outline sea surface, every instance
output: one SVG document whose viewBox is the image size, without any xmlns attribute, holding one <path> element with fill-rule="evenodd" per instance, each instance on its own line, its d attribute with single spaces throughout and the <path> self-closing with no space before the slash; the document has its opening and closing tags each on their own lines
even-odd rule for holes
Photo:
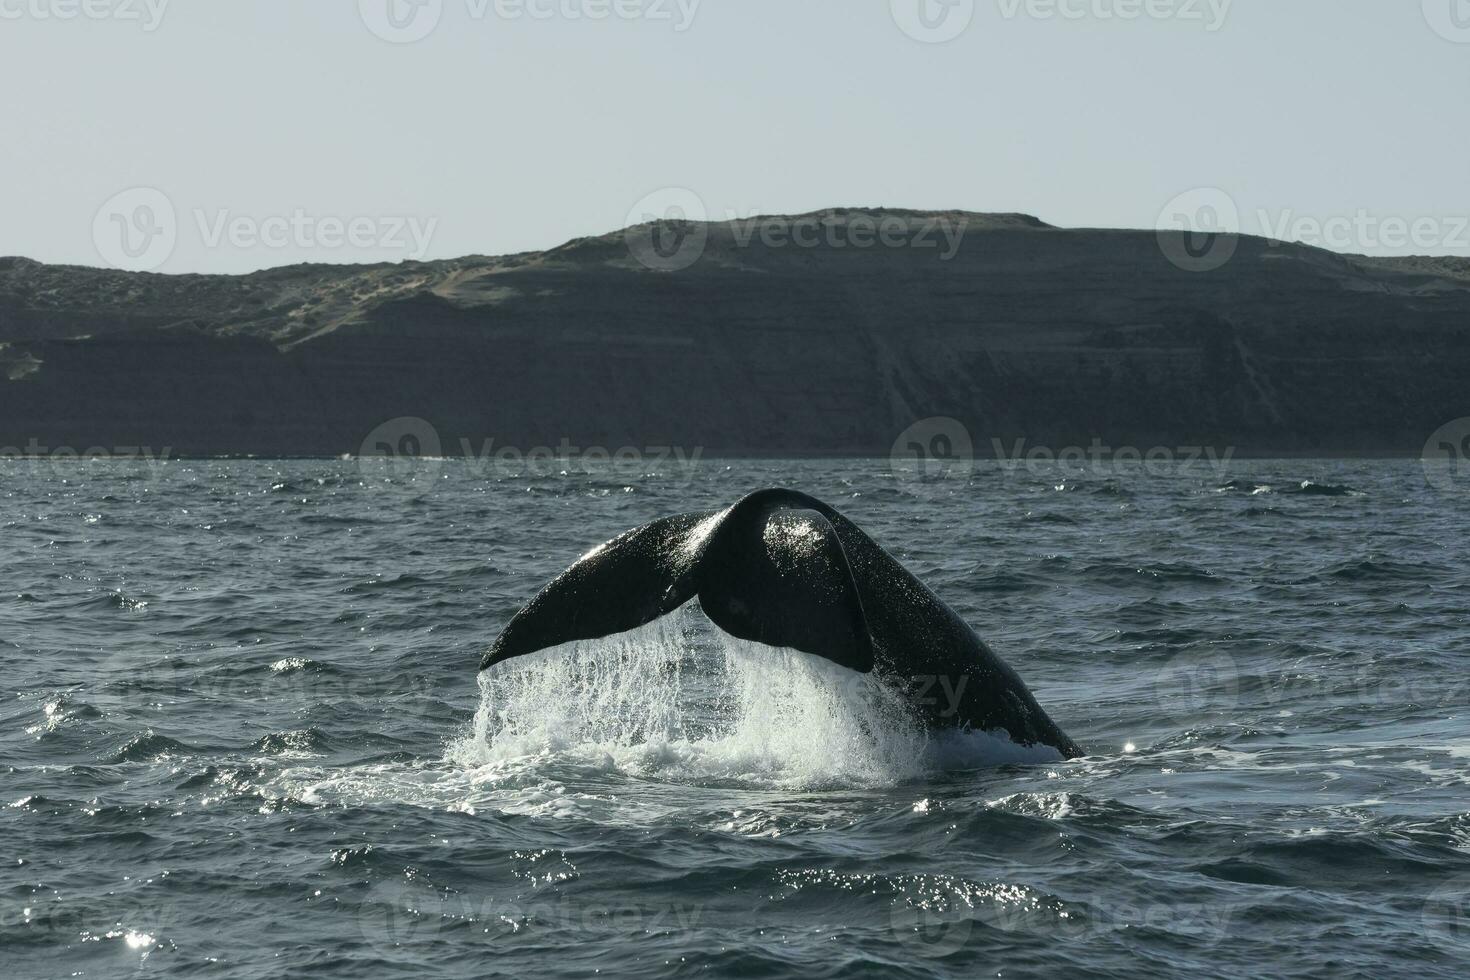
<svg viewBox="0 0 1470 980">
<path fill-rule="evenodd" d="M 1470 492 L 1409 462 L 1281 461 L 981 464 L 925 478 L 884 461 L 694 461 L 517 469 L 486 461 L 185 461 L 0 459 L 0 977 L 566 977 L 672 975 L 763 977 L 1185 976 L 1466 977 L 1470 960 Z M 978 732 L 937 742 L 866 718 L 851 676 L 806 657 L 722 640 L 693 608 L 637 634 L 533 657 L 477 677 L 477 659 L 519 607 L 583 552 L 627 528 L 672 513 L 716 509 L 766 485 L 799 488 L 841 509 L 949 602 L 1021 673 L 1046 709 L 1090 754 L 1063 764 Z"/>
</svg>

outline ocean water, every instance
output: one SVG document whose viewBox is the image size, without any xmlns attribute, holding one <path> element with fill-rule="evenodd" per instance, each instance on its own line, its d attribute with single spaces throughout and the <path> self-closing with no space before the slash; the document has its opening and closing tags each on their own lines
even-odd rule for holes
<svg viewBox="0 0 1470 980">
<path fill-rule="evenodd" d="M 0 461 L 0 666 L 0 974 L 9 977 L 569 977 L 659 975 L 854 977 L 1093 976 L 1466 976 L 1470 961 L 1470 493 L 1408 461 L 999 466 L 922 480 L 883 461 L 729 462 L 520 473 L 469 461 Z M 692 609 L 636 633 L 528 659 L 476 678 L 477 659 L 521 604 L 588 547 L 659 515 L 723 507 L 751 489 L 780 484 L 834 504 L 903 560 L 994 645 L 1089 756 L 1066 764 L 978 732 L 932 740 L 907 727 L 883 692 L 810 658 L 723 639 Z"/>
</svg>

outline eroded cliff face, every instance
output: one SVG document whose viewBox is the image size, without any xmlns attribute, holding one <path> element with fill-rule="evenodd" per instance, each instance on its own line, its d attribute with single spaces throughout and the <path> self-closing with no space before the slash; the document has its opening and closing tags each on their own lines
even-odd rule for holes
<svg viewBox="0 0 1470 980">
<path fill-rule="evenodd" d="M 141 275 L 0 259 L 0 447 L 168 447 L 173 454 L 333 455 L 358 451 L 379 424 L 405 415 L 430 421 L 450 454 L 497 446 L 680 446 L 713 454 L 888 454 L 900 433 L 920 419 L 952 416 L 970 431 L 981 456 L 1024 439 L 1029 446 L 1212 446 L 1244 453 L 1419 453 L 1431 431 L 1470 410 L 1470 263 L 1456 260 L 1369 260 L 1242 236 L 1221 265 L 1220 241 L 1164 242 L 1153 232 L 1055 229 L 1022 215 L 837 211 L 768 221 L 645 226 L 539 253 L 389 266 L 297 266 L 240 277 Z M 1175 263 L 1167 254 L 1187 244 L 1214 261 Z"/>
</svg>

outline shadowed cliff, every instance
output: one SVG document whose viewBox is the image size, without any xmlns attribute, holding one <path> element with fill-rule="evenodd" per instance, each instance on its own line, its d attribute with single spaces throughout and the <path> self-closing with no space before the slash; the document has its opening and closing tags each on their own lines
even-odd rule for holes
<svg viewBox="0 0 1470 980">
<path fill-rule="evenodd" d="M 958 418 L 973 435 L 977 454 L 1024 438 L 1030 445 L 1211 446 L 1247 453 L 1419 453 L 1431 431 L 1470 412 L 1470 260 L 1370 259 L 1253 238 L 1205 238 L 1140 231 L 1057 229 L 1022 215 L 846 210 L 746 222 L 653 224 L 569 243 L 548 252 L 395 265 L 286 267 L 244 276 L 152 276 L 0 258 L 0 447 L 166 447 L 174 454 L 334 455 L 356 451 L 381 422 L 407 415 L 430 421 L 448 454 L 484 446 L 683 446 L 714 454 L 887 454 L 906 427 L 933 416 Z"/>
</svg>

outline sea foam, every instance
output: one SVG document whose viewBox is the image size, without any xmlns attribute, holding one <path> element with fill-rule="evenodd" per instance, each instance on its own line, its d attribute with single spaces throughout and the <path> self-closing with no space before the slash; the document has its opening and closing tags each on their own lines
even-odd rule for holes
<svg viewBox="0 0 1470 980">
<path fill-rule="evenodd" d="M 570 644 L 503 663 L 480 675 L 481 703 L 470 731 L 450 748 L 451 761 L 478 768 L 543 761 L 604 768 L 635 776 L 681 782 L 734 783 L 790 788 L 890 785 L 917 778 L 932 770 L 1058 760 L 1056 751 L 1015 746 L 1003 735 L 952 731 L 933 736 L 918 723 L 901 697 L 874 675 L 857 674 L 817 657 L 733 638 L 713 628 L 692 605 L 665 619 L 624 634 Z"/>
</svg>

